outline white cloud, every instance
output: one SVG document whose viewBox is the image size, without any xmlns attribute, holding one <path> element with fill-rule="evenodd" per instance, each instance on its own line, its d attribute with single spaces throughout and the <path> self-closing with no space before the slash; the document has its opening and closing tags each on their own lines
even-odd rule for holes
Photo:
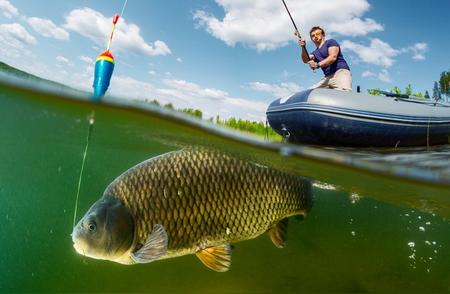
<svg viewBox="0 0 450 294">
<path fill-rule="evenodd" d="M 110 34 L 111 22 L 111 18 L 105 16 L 99 12 L 86 7 L 82 9 L 76 9 L 71 11 L 66 18 L 66 23 L 64 27 L 69 30 L 74 31 L 89 39 L 101 47 L 106 46 L 108 38 Z M 171 51 L 164 41 L 157 40 L 152 44 L 145 41 L 141 35 L 139 26 L 132 24 L 128 24 L 125 19 L 121 19 L 118 24 L 112 46 L 116 51 L 129 52 L 150 56 L 171 54 Z"/>
<path fill-rule="evenodd" d="M 425 43 L 417 43 L 413 45 L 406 48 L 402 49 L 402 52 L 411 53 L 414 60 L 419 60 L 417 61 L 424 60 L 425 60 L 425 54 L 428 50 L 428 45 Z"/>
<path fill-rule="evenodd" d="M 393 82 L 392 81 L 389 73 L 386 69 L 382 69 L 379 73 L 375 73 L 371 71 L 365 71 L 362 73 L 362 77 L 365 78 L 373 79 L 377 79 L 384 82 L 389 83 Z"/>
<path fill-rule="evenodd" d="M 0 52 L 3 60 L 5 60 L 5 57 L 13 59 L 16 58 L 20 58 L 26 55 L 32 55 L 31 50 L 27 49 L 28 45 L 33 45 L 37 44 L 36 39 L 21 25 L 17 23 L 11 24 L 0 24 Z"/>
<path fill-rule="evenodd" d="M 21 25 L 17 23 L 12 23 L 14 24 L 0 24 L 0 35 L 5 38 L 7 38 L 11 40 L 16 40 L 22 43 L 33 45 L 37 44 L 37 42 L 35 38 Z"/>
<path fill-rule="evenodd" d="M 175 97 L 179 99 L 179 101 L 186 101 L 189 105 L 185 107 L 192 107 L 201 109 L 212 116 L 219 115 L 222 117 L 232 117 L 230 116 L 252 119 L 255 117 L 259 117 L 260 121 L 264 119 L 266 110 L 268 105 L 265 103 L 237 97 L 232 97 L 226 92 L 218 89 L 210 88 L 204 88 L 194 83 L 181 80 L 172 79 L 163 81 L 170 88 L 164 89 L 159 89 L 158 92 L 169 97 Z M 249 113 L 254 116 L 250 118 Z"/>
<path fill-rule="evenodd" d="M 133 79 L 129 77 L 115 75 L 112 79 L 109 94 L 131 99 L 150 100 L 157 99 L 161 104 L 172 103 L 177 108 L 194 108 L 202 110 L 205 117 L 213 117 L 220 114 L 221 118 L 238 117 L 254 120 L 256 118 L 259 120 L 264 120 L 266 111 L 268 104 L 263 102 L 253 101 L 245 98 L 233 97 L 223 90 L 213 88 L 203 87 L 195 83 L 183 80 L 171 79 L 163 79 L 164 87 L 157 87 L 150 83 Z"/>
<path fill-rule="evenodd" d="M 290 96 L 303 89 L 302 88 L 302 87 L 294 83 L 283 83 L 279 85 L 263 83 L 261 82 L 250 82 L 249 85 L 250 89 L 258 91 L 266 92 L 270 94 L 276 98 L 281 98 L 285 97 Z"/>
<path fill-rule="evenodd" d="M 262 120 L 264 120 L 265 116 L 265 111 L 267 110 L 268 104 L 266 103 L 261 102 L 257 102 L 242 98 L 238 98 L 226 97 L 223 103 L 232 106 L 236 107 L 233 109 L 235 113 L 239 111 L 246 110 L 245 114 L 247 115 L 251 113 L 256 117 L 258 117 Z M 255 116 L 255 113 L 259 114 Z"/>
<path fill-rule="evenodd" d="M 139 81 L 128 76 L 113 75 L 109 92 L 111 95 L 118 96 L 130 99 L 138 99 L 143 100 L 147 99 L 152 100 L 158 97 L 154 95 L 158 92 L 157 91 L 155 86 L 147 82 Z"/>
<path fill-rule="evenodd" d="M 78 65 L 75 67 L 68 69 L 64 66 L 66 65 L 65 60 L 69 62 L 68 66 L 73 66 L 72 62 L 63 56 L 59 56 L 57 59 L 58 63 L 54 66 L 58 69 L 52 68 L 49 73 L 48 71 L 42 74 L 38 74 L 39 76 L 62 83 L 76 89 L 80 89 L 89 93 L 92 93 L 92 87 L 94 75 L 94 65 L 89 63 Z"/>
<path fill-rule="evenodd" d="M 51 20 L 35 17 L 31 17 L 26 19 L 26 20 L 33 30 L 40 34 L 41 35 L 48 38 L 54 38 L 60 40 L 69 40 L 70 36 L 68 32 L 62 28 L 55 25 Z"/>
<path fill-rule="evenodd" d="M 389 72 L 385 69 L 384 69 L 379 73 L 378 74 L 378 79 L 384 82 L 391 83 L 392 81 L 390 77 L 390 76 Z"/>
<path fill-rule="evenodd" d="M 213 36 L 223 41 L 230 47 L 240 43 L 260 51 L 271 50 L 284 46 L 290 41 L 295 41 L 293 34 L 293 27 L 281 1 L 265 0 L 252 1 L 244 0 L 214 0 L 217 4 L 223 8 L 224 16 L 222 20 L 203 10 L 198 10 L 193 14 L 199 28 L 203 28 Z M 315 25 L 321 25 L 328 33 L 354 36 L 366 35 L 371 32 L 383 30 L 383 27 L 374 20 L 362 17 L 371 8 L 367 0 L 338 0 L 334 1 L 324 0 L 317 0 L 313 1 L 290 1 L 289 6 L 292 15 L 301 31 L 302 36 L 307 36 L 311 27 Z"/>
<path fill-rule="evenodd" d="M 91 57 L 83 56 L 79 56 L 78 59 L 86 63 L 93 64 L 94 62 L 94 61 Z"/>
<path fill-rule="evenodd" d="M 56 58 L 57 62 L 63 65 L 74 66 L 74 64 L 67 58 L 63 56 L 57 56 Z"/>
<path fill-rule="evenodd" d="M 94 64 L 92 63 L 88 63 L 90 64 L 87 64 L 83 67 L 81 72 L 71 72 L 70 76 L 65 78 L 64 80 L 59 80 L 62 82 L 75 88 L 81 89 L 86 91 L 90 93 L 92 92 L 92 87 L 94 75 Z"/>
<path fill-rule="evenodd" d="M 2 11 L 4 16 L 7 18 L 12 18 L 13 16 L 17 16 L 19 13 L 17 8 L 12 5 L 9 1 L 5 0 L 0 0 L 0 11 Z"/>
<path fill-rule="evenodd" d="M 356 18 L 352 18 L 347 20 L 343 22 L 335 22 L 330 24 L 329 27 L 330 31 L 338 33 L 342 35 L 351 36 L 362 36 L 366 35 L 370 32 L 379 31 L 383 31 L 383 26 L 379 24 L 374 20 L 369 18 L 365 19 Z"/>
<path fill-rule="evenodd" d="M 59 62 L 68 64 L 69 63 L 69 59 L 66 58 L 62 56 L 58 56 L 57 55 L 56 60 Z"/>
<path fill-rule="evenodd" d="M 411 46 L 405 48 L 397 49 L 392 48 L 389 44 L 379 39 L 376 38 L 371 40 L 370 44 L 367 46 L 360 44 L 348 40 L 342 41 L 341 47 L 343 51 L 347 50 L 351 51 L 358 56 L 359 59 L 364 62 L 370 64 L 380 66 L 386 69 L 390 67 L 395 63 L 395 59 L 398 55 L 407 53 L 411 53 L 414 60 L 425 60 L 425 54 L 428 50 L 428 45 L 425 43 L 417 43 Z M 385 80 L 391 80 L 388 76 L 383 75 Z"/>
<path fill-rule="evenodd" d="M 376 76 L 376 74 L 370 71 L 365 71 L 362 73 L 362 77 L 365 78 L 370 78 Z"/>
<path fill-rule="evenodd" d="M 401 52 L 393 48 L 387 43 L 376 38 L 371 40 L 370 45 L 366 46 L 359 44 L 346 40 L 342 42 L 341 47 L 343 51 L 348 50 L 354 52 L 362 61 L 366 63 L 380 66 L 386 68 L 388 68 L 393 65 L 395 61 L 394 58 Z"/>
<path fill-rule="evenodd" d="M 194 83 L 183 80 L 177 80 L 173 79 L 171 80 L 167 79 L 163 81 L 166 85 L 170 85 L 172 89 L 176 89 L 176 92 L 172 92 L 178 97 L 181 98 L 189 96 L 192 97 L 200 97 L 208 99 L 217 99 L 222 98 L 228 95 L 228 93 L 221 90 L 216 89 L 212 88 L 203 88 L 198 85 Z"/>
<path fill-rule="evenodd" d="M 177 62 L 182 63 L 183 62 L 182 58 L 177 58 L 176 60 Z"/>
</svg>

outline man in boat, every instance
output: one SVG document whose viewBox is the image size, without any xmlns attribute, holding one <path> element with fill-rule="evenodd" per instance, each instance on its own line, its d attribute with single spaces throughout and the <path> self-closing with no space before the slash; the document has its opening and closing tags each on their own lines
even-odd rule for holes
<svg viewBox="0 0 450 294">
<path fill-rule="evenodd" d="M 352 76 L 349 67 L 342 54 L 339 44 L 333 39 L 326 40 L 324 30 L 318 26 L 314 26 L 310 31 L 310 37 L 316 46 L 317 47 L 312 53 L 308 55 L 305 50 L 301 49 L 301 57 L 304 63 L 308 63 L 311 69 L 315 70 L 316 69 L 321 68 L 325 76 L 316 84 L 310 88 L 329 88 L 348 91 L 352 91 Z M 303 49 L 306 44 L 306 40 L 304 39 L 299 40 L 299 44 Z"/>
</svg>

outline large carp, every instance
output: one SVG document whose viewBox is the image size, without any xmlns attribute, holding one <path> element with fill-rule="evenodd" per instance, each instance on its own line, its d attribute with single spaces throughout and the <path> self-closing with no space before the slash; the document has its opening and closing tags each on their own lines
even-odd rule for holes
<svg viewBox="0 0 450 294">
<path fill-rule="evenodd" d="M 81 254 L 92 258 L 108 260 L 125 264 L 146 263 L 161 259 L 195 253 L 206 266 L 217 271 L 227 271 L 231 263 L 231 243 L 254 238 L 267 231 L 276 247 L 283 247 L 286 239 L 287 218 L 294 215 L 305 215 L 312 205 L 311 186 L 309 181 L 299 176 L 282 172 L 253 162 L 244 160 L 216 151 L 201 149 L 186 149 L 165 154 L 148 160 L 133 167 L 114 180 L 106 189 L 103 195 L 88 211 L 73 230 L 72 237 L 75 249 Z"/>
</svg>

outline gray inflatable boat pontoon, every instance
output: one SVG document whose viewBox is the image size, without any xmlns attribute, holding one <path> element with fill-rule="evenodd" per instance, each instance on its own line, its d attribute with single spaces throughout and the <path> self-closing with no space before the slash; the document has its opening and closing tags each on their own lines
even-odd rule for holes
<svg viewBox="0 0 450 294">
<path fill-rule="evenodd" d="M 332 146 L 367 147 L 400 147 L 448 144 L 450 137 L 450 105 L 425 99 L 411 98 L 405 95 L 399 95 L 395 97 L 381 96 L 327 89 L 310 89 L 298 93 L 286 99 L 278 99 L 271 103 L 266 112 L 268 121 L 272 128 L 290 142 Z M 389 93 L 383 93 L 387 95 L 394 95 Z"/>
</svg>

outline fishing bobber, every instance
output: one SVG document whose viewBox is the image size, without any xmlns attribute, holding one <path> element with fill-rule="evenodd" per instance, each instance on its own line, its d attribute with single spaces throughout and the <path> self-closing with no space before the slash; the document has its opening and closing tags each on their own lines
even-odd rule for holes
<svg viewBox="0 0 450 294">
<path fill-rule="evenodd" d="M 96 61 L 95 66 L 95 73 L 93 85 L 94 90 L 93 99 L 99 101 L 105 94 L 110 84 L 111 77 L 113 72 L 115 63 L 114 58 L 110 51 L 106 50 L 99 55 Z"/>
</svg>

